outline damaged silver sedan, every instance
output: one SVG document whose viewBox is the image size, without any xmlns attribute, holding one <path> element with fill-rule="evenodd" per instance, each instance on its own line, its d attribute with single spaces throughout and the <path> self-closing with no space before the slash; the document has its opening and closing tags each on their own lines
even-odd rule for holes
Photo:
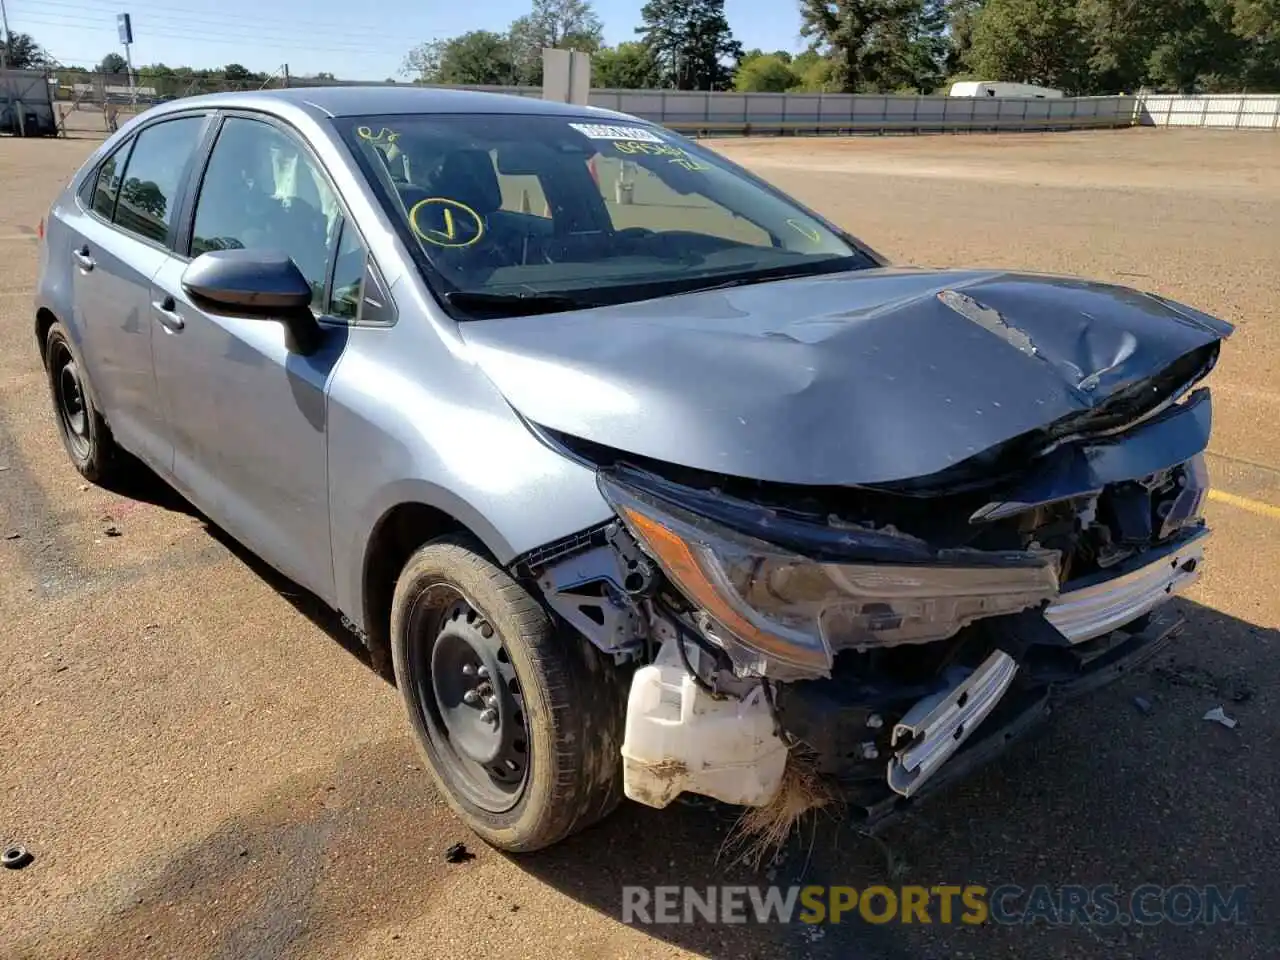
<svg viewBox="0 0 1280 960">
<path fill-rule="evenodd" d="M 1180 628 L 1165 602 L 1197 580 L 1208 532 L 1202 517 L 1212 402 L 1204 386 L 1231 325 L 1155 295 L 1074 279 L 992 271 L 894 268 L 860 241 L 711 151 L 633 117 L 562 104 L 426 89 L 315 88 L 193 98 L 149 110 L 106 142 L 52 207 L 44 235 L 34 329 L 66 451 L 85 478 L 105 482 L 142 460 L 224 528 L 345 616 L 367 646 L 373 665 L 396 682 L 435 781 L 460 817 L 489 843 L 514 852 L 548 847 L 605 816 L 625 797 L 660 808 L 686 792 L 766 810 L 799 768 L 873 825 L 991 758 L 1063 699 L 1097 688 L 1156 653 Z M 165 193 L 165 203 L 138 204 L 141 185 Z"/>
</svg>

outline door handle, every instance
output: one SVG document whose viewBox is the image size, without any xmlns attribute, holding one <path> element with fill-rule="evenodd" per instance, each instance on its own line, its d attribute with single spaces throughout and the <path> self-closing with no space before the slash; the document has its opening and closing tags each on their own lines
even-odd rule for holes
<svg viewBox="0 0 1280 960">
<path fill-rule="evenodd" d="M 84 245 L 73 252 L 73 257 L 81 268 L 86 272 L 94 270 L 95 262 L 90 253 L 88 246 Z"/>
<path fill-rule="evenodd" d="M 159 300 L 151 302 L 160 324 L 172 332 L 182 331 L 186 323 L 176 310 L 176 302 L 172 296 L 167 295 Z"/>
</svg>

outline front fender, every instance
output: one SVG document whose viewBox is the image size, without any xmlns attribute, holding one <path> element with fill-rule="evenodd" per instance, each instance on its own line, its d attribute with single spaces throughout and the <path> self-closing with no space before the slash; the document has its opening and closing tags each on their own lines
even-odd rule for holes
<svg viewBox="0 0 1280 960">
<path fill-rule="evenodd" d="M 498 562 L 505 565 L 526 552 L 602 523 L 614 515 L 598 489 L 594 470 L 554 450 L 534 435 L 457 343 L 444 341 L 430 324 L 420 322 L 407 310 L 393 329 L 353 328 L 348 346 L 330 382 L 328 409 L 330 510 L 336 606 L 356 624 L 367 629 L 364 619 L 364 576 L 367 548 L 380 520 L 399 504 L 421 504 L 441 511 L 480 539 Z"/>
</svg>

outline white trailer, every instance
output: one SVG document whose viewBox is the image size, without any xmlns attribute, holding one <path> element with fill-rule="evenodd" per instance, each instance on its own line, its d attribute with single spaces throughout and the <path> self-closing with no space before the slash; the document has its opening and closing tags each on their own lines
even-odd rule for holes
<svg viewBox="0 0 1280 960">
<path fill-rule="evenodd" d="M 1062 90 L 1029 84 L 997 81 L 958 81 L 951 86 L 948 96 L 959 97 L 992 97 L 1054 99 L 1063 98 Z"/>
</svg>

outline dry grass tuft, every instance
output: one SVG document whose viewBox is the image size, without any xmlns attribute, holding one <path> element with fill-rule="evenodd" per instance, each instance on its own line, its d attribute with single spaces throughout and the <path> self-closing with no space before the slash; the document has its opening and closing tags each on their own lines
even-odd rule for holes
<svg viewBox="0 0 1280 960">
<path fill-rule="evenodd" d="M 718 856 L 758 869 L 764 861 L 776 857 L 805 816 L 828 806 L 836 800 L 835 792 L 816 771 L 812 761 L 793 749 L 789 755 L 779 793 L 768 806 L 747 808 L 730 830 L 722 844 Z"/>
</svg>

